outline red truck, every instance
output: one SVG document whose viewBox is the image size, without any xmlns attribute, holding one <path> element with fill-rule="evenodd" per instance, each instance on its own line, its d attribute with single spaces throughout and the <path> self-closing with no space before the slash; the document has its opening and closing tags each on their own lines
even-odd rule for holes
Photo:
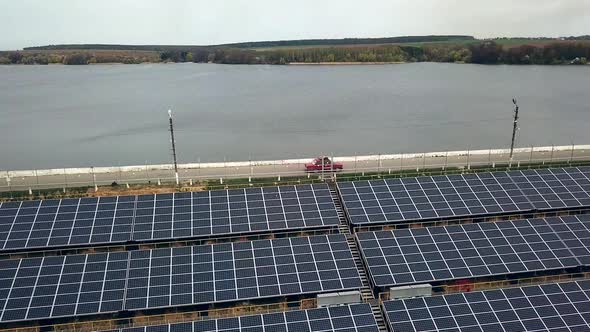
<svg viewBox="0 0 590 332">
<path fill-rule="evenodd" d="M 305 168 L 307 172 L 326 171 L 336 171 L 344 169 L 342 163 L 333 162 L 327 157 L 319 157 L 314 159 L 311 163 L 306 163 Z"/>
</svg>

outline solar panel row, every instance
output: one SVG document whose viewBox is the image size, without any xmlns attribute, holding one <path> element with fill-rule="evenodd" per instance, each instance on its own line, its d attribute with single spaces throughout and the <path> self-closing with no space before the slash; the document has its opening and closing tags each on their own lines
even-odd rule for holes
<svg viewBox="0 0 590 332">
<path fill-rule="evenodd" d="M 355 304 L 342 306 L 275 313 L 229 318 L 183 323 L 123 329 L 118 332 L 241 332 L 321 332 L 377 332 L 379 328 L 368 304 Z"/>
<path fill-rule="evenodd" d="M 590 281 L 571 282 L 514 288 L 400 300 L 384 302 L 383 307 L 391 332 L 430 331 L 467 331 L 471 332 L 484 331 L 494 332 L 515 331 L 590 331 Z"/>
<path fill-rule="evenodd" d="M 353 225 L 410 221 L 414 220 L 448 218 L 523 212 L 539 210 L 586 207 L 590 206 L 590 167 L 566 168 L 469 174 L 350 182 L 337 183 L 346 210 Z"/>
<path fill-rule="evenodd" d="M 338 225 L 339 221 L 327 184 L 306 185 L 183 193 L 35 201 L 7 202 L 0 204 L 0 250 L 14 250 L 32 248 L 43 248 L 127 242 L 131 240 L 142 241 L 206 237 L 257 232 L 315 228 Z"/>
<path fill-rule="evenodd" d="M 330 236 L 305 237 L 220 244 L 215 245 L 131 252 L 125 309 L 153 308 L 180 305 L 230 301 L 298 294 L 320 293 L 328 291 L 359 288 L 361 284 L 349 247 L 343 235 L 328 235 Z"/>
<path fill-rule="evenodd" d="M 16 260 L 0 261 L 0 302 L 1 314 L 0 321 L 4 322 L 28 319 L 38 319 L 52 317 L 59 317 L 118 311 L 123 306 L 128 260 L 128 252 L 119 252 L 88 255 L 62 256 Z"/>
<path fill-rule="evenodd" d="M 373 286 L 381 287 L 437 281 L 558 269 L 590 265 L 590 215 L 573 216 L 513 221 L 492 222 L 436 227 L 377 232 L 357 233 L 361 254 L 366 263 Z"/>
<path fill-rule="evenodd" d="M 0 294 L 1 322 L 39 319 L 174 306 L 206 304 L 229 301 L 326 292 L 361 288 L 361 282 L 345 236 L 341 235 L 306 237 L 151 250 L 0 261 Z"/>
</svg>

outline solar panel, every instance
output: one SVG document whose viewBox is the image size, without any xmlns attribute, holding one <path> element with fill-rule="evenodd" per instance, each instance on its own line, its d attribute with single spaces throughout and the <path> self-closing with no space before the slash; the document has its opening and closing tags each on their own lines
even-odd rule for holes
<svg viewBox="0 0 590 332">
<path fill-rule="evenodd" d="M 338 183 L 338 188 L 344 203 L 345 209 L 353 225 L 363 225 L 381 223 L 392 223 L 421 220 L 491 215 L 560 209 L 586 207 L 590 206 L 590 167 L 578 167 L 576 168 L 564 168 L 469 174 L 411 178 L 402 178 Z"/>
<path fill-rule="evenodd" d="M 125 308 L 129 310 L 184 305 L 191 305 L 301 294 L 318 293 L 340 290 L 361 288 L 361 283 L 345 235 L 322 236 L 278 239 L 177 248 L 160 249 L 148 251 L 136 251 L 131 253 L 131 258 Z"/>
<path fill-rule="evenodd" d="M 50 257 L 0 261 L 0 288 L 1 322 L 72 316 L 154 308 L 205 304 L 293 295 L 311 294 L 361 288 L 361 281 L 344 234 L 323 236 L 291 238 L 138 251 Z"/>
<path fill-rule="evenodd" d="M 560 283 L 457 294 L 390 301 L 384 302 L 383 307 L 391 332 L 428 331 L 590 331 L 590 281 L 583 281 Z"/>
<path fill-rule="evenodd" d="M 369 304 L 354 304 L 335 307 L 273 313 L 257 315 L 182 323 L 123 329 L 118 332 L 241 332 L 270 331 L 277 332 L 299 332 L 303 331 L 342 332 L 346 331 L 351 332 L 378 332 L 378 327 Z"/>
<path fill-rule="evenodd" d="M 129 252 L 124 252 L 87 255 L 62 256 L 15 260 L 0 261 L 0 288 L 1 322 L 61 317 L 100 313 L 115 312 L 123 309 L 123 302 Z"/>
<path fill-rule="evenodd" d="M 559 269 L 590 265 L 590 215 L 574 216 L 471 224 L 377 232 L 357 233 L 361 254 L 366 263 L 372 283 L 377 287 L 382 287 L 438 281 Z"/>
<path fill-rule="evenodd" d="M 340 223 L 328 186 L 324 184 L 305 185 L 165 194 L 16 202 L 5 202 L 0 207 L 0 251 L 120 243 L 132 240 L 140 242 L 173 239 L 199 238 L 248 233 L 334 227 Z"/>
</svg>

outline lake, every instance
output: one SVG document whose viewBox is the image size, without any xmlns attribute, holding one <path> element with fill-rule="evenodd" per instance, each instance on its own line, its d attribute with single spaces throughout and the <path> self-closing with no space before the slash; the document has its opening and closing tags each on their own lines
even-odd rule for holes
<svg viewBox="0 0 590 332">
<path fill-rule="evenodd" d="M 279 159 L 312 157 L 316 155 L 341 155 L 420 152 L 500 147 L 509 147 L 512 128 L 512 98 L 517 97 L 521 108 L 520 128 L 516 146 L 590 144 L 590 103 L 589 99 L 590 66 L 489 66 L 419 63 L 395 65 L 299 66 L 267 66 L 192 64 L 101 65 L 81 66 L 0 66 L 0 170 L 169 163 L 171 159 L 167 109 L 173 109 L 179 162 Z"/>
</svg>

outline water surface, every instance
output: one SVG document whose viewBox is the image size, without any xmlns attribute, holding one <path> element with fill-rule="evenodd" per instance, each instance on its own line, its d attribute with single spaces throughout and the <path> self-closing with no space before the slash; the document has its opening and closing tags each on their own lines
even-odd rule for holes
<svg viewBox="0 0 590 332">
<path fill-rule="evenodd" d="M 512 98 L 516 95 L 521 106 L 521 122 L 517 146 L 590 143 L 588 86 L 590 82 L 590 67 L 558 66 L 487 66 L 420 63 L 416 64 L 361 66 L 239 66 L 204 64 L 170 64 L 67 66 L 0 66 L 0 169 L 23 169 L 165 163 L 171 161 L 167 113 L 169 107 L 174 111 L 179 162 L 296 158 L 324 154 L 346 155 L 437 151 L 509 146 L 512 126 Z"/>
</svg>

